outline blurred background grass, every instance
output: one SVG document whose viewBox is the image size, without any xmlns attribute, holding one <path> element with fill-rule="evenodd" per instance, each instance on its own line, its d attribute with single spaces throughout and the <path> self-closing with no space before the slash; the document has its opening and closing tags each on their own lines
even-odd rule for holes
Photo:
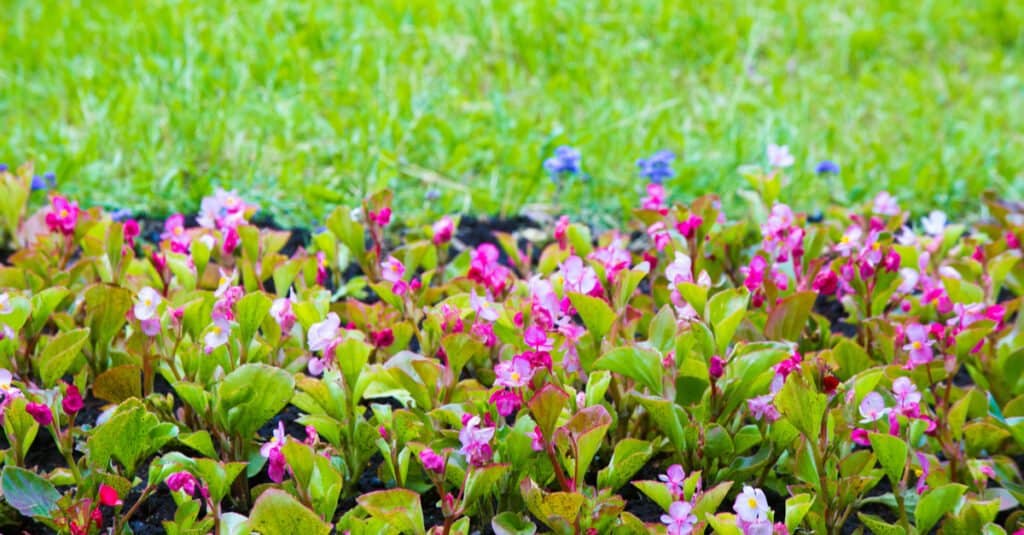
<svg viewBox="0 0 1024 535">
<path fill-rule="evenodd" d="M 901 2 L 874 0 L 744 2 L 740 1 L 546 0 L 464 2 L 460 0 L 324 1 L 267 0 L 248 2 L 155 0 L 142 4 L 126 0 L 55 1 L 6 0 L 0 27 L 0 161 L 10 164 L 34 158 L 40 171 L 56 170 L 60 189 L 88 203 L 160 213 L 192 209 L 216 185 L 237 188 L 290 224 L 311 224 L 332 207 L 384 186 L 395 188 L 400 209 L 443 209 L 509 213 L 529 202 L 553 202 L 554 187 L 541 170 L 541 162 L 560 143 L 580 148 L 588 181 L 568 187 L 560 199 L 566 210 L 615 212 L 634 203 L 641 188 L 634 161 L 664 147 L 676 151 L 678 176 L 668 184 L 677 200 L 712 191 L 728 195 L 745 183 L 736 170 L 741 164 L 763 162 L 767 142 L 788 143 L 797 159 L 785 198 L 807 209 L 830 199 L 858 201 L 886 187 L 918 211 L 937 206 L 956 212 L 974 208 L 979 191 L 991 186 L 1019 199 L 1024 183 L 1024 2 L 994 0 Z M 826 158 L 839 162 L 843 173 L 829 182 L 814 176 L 813 165 Z M 441 195 L 437 202 L 424 201 L 430 189 Z"/>
</svg>

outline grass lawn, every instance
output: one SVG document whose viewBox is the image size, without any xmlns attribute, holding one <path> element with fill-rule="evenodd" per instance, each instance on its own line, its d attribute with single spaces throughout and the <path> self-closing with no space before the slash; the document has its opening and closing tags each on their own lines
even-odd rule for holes
<svg viewBox="0 0 1024 535">
<path fill-rule="evenodd" d="M 738 166 L 763 161 L 767 142 L 788 143 L 797 159 L 786 198 L 803 209 L 831 196 L 855 201 L 886 187 L 920 211 L 937 206 L 960 212 L 972 208 L 980 191 L 994 186 L 1013 198 L 1024 196 L 1024 2 L 843 0 L 836 2 L 498 0 L 316 1 L 268 0 L 249 2 L 7 0 L 0 26 L 0 160 L 12 164 L 31 158 L 41 170 L 56 170 L 61 189 L 87 203 L 160 212 L 197 209 L 198 199 L 217 184 L 236 188 L 294 224 L 310 224 L 334 205 L 387 185 L 397 190 L 400 207 L 422 209 L 429 189 L 442 194 L 435 208 L 510 212 L 527 202 L 552 202 L 554 187 L 541 170 L 541 161 L 559 144 L 579 147 L 590 181 L 567 188 L 562 200 L 574 210 L 613 212 L 637 199 L 636 159 L 666 147 L 677 152 L 677 177 L 669 184 L 679 199 L 710 190 L 728 194 L 744 184 Z M 843 173 L 831 183 L 814 177 L 813 166 L 825 157 L 839 162 Z"/>
</svg>

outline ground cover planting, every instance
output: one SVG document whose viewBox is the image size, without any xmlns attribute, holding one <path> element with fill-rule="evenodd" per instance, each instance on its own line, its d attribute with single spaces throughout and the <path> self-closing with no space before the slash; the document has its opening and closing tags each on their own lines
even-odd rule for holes
<svg viewBox="0 0 1024 535">
<path fill-rule="evenodd" d="M 500 533 L 759 533 L 1019 533 L 1024 527 L 1024 321 L 1018 311 L 1024 283 L 1024 206 L 988 192 L 981 215 L 960 222 L 937 210 L 915 218 L 885 191 L 861 204 L 801 214 L 782 201 L 794 158 L 787 147 L 770 145 L 762 165 L 745 168 L 745 206 L 729 209 L 713 194 L 683 200 L 667 185 L 674 174 L 672 154 L 663 151 L 636 162 L 645 184 L 623 223 L 605 230 L 570 213 L 505 219 L 450 214 L 425 223 L 405 216 L 386 189 L 329 213 L 322 228 L 293 231 L 269 225 L 246 195 L 220 189 L 202 200 L 198 214 L 155 221 L 77 204 L 29 165 L 0 170 L 0 216 L 7 245 L 0 273 L 0 384 L 3 436 L 0 519 L 4 533 Z M 560 146 L 541 166 L 556 184 L 570 185 L 582 175 L 580 151 Z M 832 175 L 839 166 L 823 161 L 816 171 Z"/>
</svg>

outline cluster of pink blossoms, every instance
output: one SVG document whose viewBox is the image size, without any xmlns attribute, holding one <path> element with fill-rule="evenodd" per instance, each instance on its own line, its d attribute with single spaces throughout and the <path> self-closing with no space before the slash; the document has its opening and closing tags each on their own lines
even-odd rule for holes
<svg viewBox="0 0 1024 535">
<path fill-rule="evenodd" d="M 773 369 L 775 373 L 768 394 L 757 396 L 747 400 L 749 409 L 756 420 L 767 419 L 770 423 L 778 420 L 781 416 L 774 404 L 774 399 L 776 395 L 782 388 L 788 375 L 800 369 L 803 358 L 799 353 L 794 352 L 789 358 L 775 365 Z"/>
</svg>

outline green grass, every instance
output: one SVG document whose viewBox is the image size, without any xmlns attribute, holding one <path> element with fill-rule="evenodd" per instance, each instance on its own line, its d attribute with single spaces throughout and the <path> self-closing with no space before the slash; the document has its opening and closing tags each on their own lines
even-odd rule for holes
<svg viewBox="0 0 1024 535">
<path fill-rule="evenodd" d="M 886 187 L 920 211 L 936 205 L 958 211 L 973 209 L 979 191 L 993 186 L 1016 198 L 1024 195 L 1024 2 L 899 2 L 878 0 L 739 2 L 425 0 L 380 2 L 267 0 L 252 2 L 154 0 L 143 5 L 125 0 L 63 1 L 7 0 L 0 29 L 0 161 L 36 160 L 38 168 L 58 171 L 61 189 L 89 203 L 154 211 L 191 210 L 215 184 L 238 188 L 292 222 L 310 222 L 334 205 L 385 185 L 397 190 L 400 208 L 422 208 L 428 188 L 442 193 L 437 209 L 510 212 L 527 202 L 551 202 L 555 189 L 539 169 L 542 159 L 559 143 L 580 147 L 590 182 L 568 188 L 562 200 L 574 210 L 616 210 L 635 201 L 639 188 L 634 161 L 664 147 L 681 154 L 672 188 L 679 199 L 712 190 L 726 195 L 744 183 L 736 168 L 762 160 L 766 142 L 789 144 L 798 160 L 786 197 L 805 208 L 831 195 L 857 200 Z M 837 160 L 844 169 L 836 183 L 821 183 L 810 170 L 823 157 Z"/>
</svg>

